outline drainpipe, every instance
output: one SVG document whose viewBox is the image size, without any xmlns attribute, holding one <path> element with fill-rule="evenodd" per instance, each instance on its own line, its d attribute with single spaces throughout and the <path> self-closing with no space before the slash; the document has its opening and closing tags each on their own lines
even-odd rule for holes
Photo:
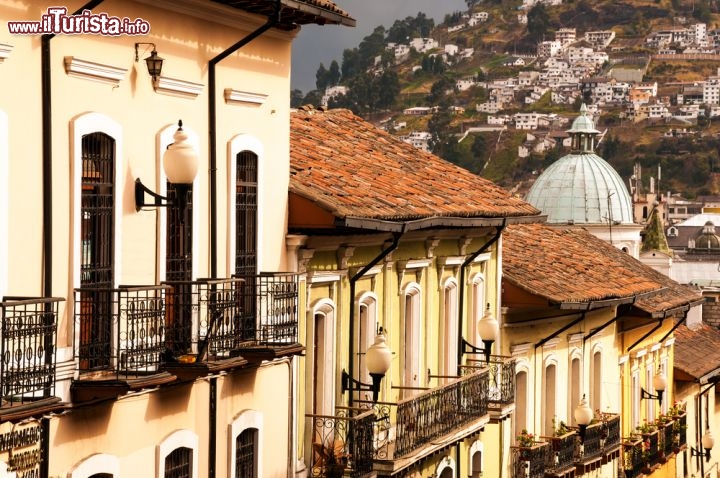
<svg viewBox="0 0 720 478">
<path fill-rule="evenodd" d="M 349 356 L 348 373 L 351 379 L 349 393 L 349 407 L 353 407 L 353 394 L 352 379 L 354 376 L 354 362 L 353 358 L 354 354 L 354 332 L 355 312 L 354 301 L 356 286 L 356 282 L 361 278 L 373 267 L 390 253 L 397 248 L 399 241 L 405 230 L 405 225 L 403 225 L 402 231 L 398 233 L 393 233 L 393 242 L 368 264 L 350 278 L 350 300 L 349 323 L 350 338 L 349 343 Z"/>
<path fill-rule="evenodd" d="M 210 230 L 209 234 L 210 250 L 210 278 L 217 278 L 217 143 L 217 136 L 216 127 L 217 123 L 216 72 L 216 65 L 221 61 L 279 23 L 281 8 L 281 0 L 276 0 L 274 14 L 268 18 L 266 23 L 237 42 L 210 60 L 208 64 L 208 96 L 209 174 Z M 215 465 L 217 454 L 217 378 L 212 378 L 209 384 L 209 409 L 208 478 L 216 478 Z M 204 359 L 207 348 L 207 341 L 204 341 L 198 354 L 198 359 Z M 208 328 L 210 331 L 214 326 L 215 318 L 213 318 Z"/>
<path fill-rule="evenodd" d="M 43 218 L 42 222 L 43 262 L 43 278 L 42 293 L 43 297 L 52 297 L 53 269 L 53 240 L 52 229 L 53 225 L 52 202 L 53 198 L 52 137 L 52 88 L 50 40 L 55 37 L 54 33 L 41 36 L 41 93 L 42 137 L 42 187 L 43 195 L 42 202 Z M 40 466 L 40 477 L 45 478 L 49 477 L 50 420 L 46 418 L 41 418 L 41 427 L 40 450 L 41 455 Z M 93 0 L 88 2 L 71 15 L 81 14 L 83 10 L 91 10 L 105 0 Z"/>
<path fill-rule="evenodd" d="M 458 317 L 458 334 L 457 357 L 457 373 L 459 376 L 461 372 L 460 367 L 462 362 L 463 348 L 463 320 L 465 281 L 465 275 L 467 267 L 482 253 L 489 249 L 491 246 L 497 242 L 506 226 L 507 219 L 505 217 L 501 226 L 498 226 L 494 236 L 479 249 L 465 259 L 460 269 L 459 287 L 458 308 L 459 312 Z M 461 449 L 459 441 L 456 445 L 456 458 L 457 476 L 462 476 L 461 469 L 462 468 Z M 500 459 L 502 462 L 502 455 Z"/>
<path fill-rule="evenodd" d="M 216 113 L 216 65 L 221 61 L 279 23 L 282 5 L 280 0 L 276 0 L 274 13 L 266 23 L 210 60 L 208 66 L 208 81 L 209 143 L 209 175 L 210 227 L 210 278 L 217 278 L 217 157 L 217 147 L 216 143 L 217 137 L 216 126 L 217 122 Z"/>
</svg>

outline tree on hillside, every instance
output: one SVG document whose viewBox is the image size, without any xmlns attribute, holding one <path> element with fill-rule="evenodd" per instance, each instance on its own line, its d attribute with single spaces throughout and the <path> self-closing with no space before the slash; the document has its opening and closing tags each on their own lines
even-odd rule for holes
<svg viewBox="0 0 720 478">
<path fill-rule="evenodd" d="M 538 3 L 529 10 L 527 17 L 527 23 L 528 35 L 531 41 L 537 42 L 542 41 L 548 34 L 550 26 L 550 18 L 544 3 Z"/>
<path fill-rule="evenodd" d="M 315 84 L 317 90 L 323 90 L 327 87 L 327 83 L 328 71 L 325 67 L 321 62 L 316 73 L 316 80 Z"/>
<path fill-rule="evenodd" d="M 396 20 L 391 28 L 387 31 L 386 42 L 403 43 L 407 43 L 409 39 L 416 37 L 428 37 L 435 25 L 433 19 L 428 17 L 420 11 L 415 18 L 409 16 L 402 20 Z"/>
<path fill-rule="evenodd" d="M 291 108 L 297 108 L 303 105 L 303 94 L 301 90 L 299 89 L 293 89 L 291 90 L 290 99 L 290 104 Z"/>
</svg>

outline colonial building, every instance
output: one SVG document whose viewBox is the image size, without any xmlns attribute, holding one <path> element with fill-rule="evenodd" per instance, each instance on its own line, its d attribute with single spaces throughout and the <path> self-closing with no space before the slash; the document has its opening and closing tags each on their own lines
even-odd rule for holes
<svg viewBox="0 0 720 478">
<path fill-rule="evenodd" d="M 414 477 L 507 476 L 514 404 L 514 364 L 511 358 L 494 355 L 484 340 L 498 340 L 481 334 L 484 313 L 499 314 L 502 230 L 508 224 L 539 221 L 537 209 L 482 178 L 402 142 L 346 111 L 305 109 L 292 114 L 289 230 L 306 291 L 301 336 L 307 351 L 298 371 L 306 416 L 302 450 L 312 476 L 331 476 L 338 463 L 347 476 L 401 476 Z M 372 375 L 371 345 L 378 334 L 394 353 L 382 375 Z"/>
<path fill-rule="evenodd" d="M 673 330 L 686 319 L 699 320 L 702 298 L 696 291 L 676 283 L 583 229 L 534 224 L 508 226 L 503 234 L 502 325 L 502 354 L 512 356 L 516 362 L 516 384 L 514 426 L 515 439 L 511 457 L 512 477 L 564 476 L 614 476 L 618 469 L 627 475 L 679 476 L 684 458 L 685 435 L 679 434 L 684 418 L 670 415 L 674 398 L 670 386 L 673 376 Z"/>
<path fill-rule="evenodd" d="M 55 3 L 40 1 L 1 2 L 0 15 L 7 25 L 0 34 L 3 53 L 0 69 L 4 93 L 0 97 L 0 305 L 3 320 L 0 341 L 2 348 L 0 425 L 2 476 L 83 477 L 236 477 L 289 476 L 305 472 L 297 460 L 296 355 L 303 351 L 298 333 L 298 276 L 290 273 L 285 249 L 289 147 L 289 105 L 291 44 L 301 25 L 312 23 L 354 25 L 354 20 L 329 0 L 224 1 L 96 1 Z"/>
</svg>

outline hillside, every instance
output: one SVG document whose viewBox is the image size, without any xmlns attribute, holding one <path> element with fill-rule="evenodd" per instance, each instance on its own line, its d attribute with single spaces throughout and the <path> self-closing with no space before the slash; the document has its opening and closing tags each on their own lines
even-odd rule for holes
<svg viewBox="0 0 720 478">
<path fill-rule="evenodd" d="M 613 65 L 637 63 L 645 67 L 642 82 L 657 83 L 657 97 L 673 102 L 687 85 L 717 74 L 720 60 L 657 59 L 645 40 L 655 31 L 681 28 L 703 21 L 709 32 L 720 24 L 720 2 L 713 0 L 567 0 L 561 5 L 537 5 L 529 10 L 521 10 L 521 0 L 468 0 L 468 12 L 449 12 L 441 24 L 435 25 L 422 14 L 396 21 L 388 27 L 379 26 L 354 49 L 345 51 L 342 62 L 318 69 L 319 89 L 339 84 L 348 88 L 347 92 L 329 100 L 329 107 L 345 107 L 399 135 L 407 135 L 414 131 L 429 131 L 432 136 L 430 147 L 437 154 L 518 193 L 524 192 L 541 170 L 565 153 L 560 147 L 519 157 L 518 150 L 528 143 L 528 132 L 509 128 L 503 131 L 479 131 L 472 129 L 487 126 L 488 113 L 476 112 L 476 105 L 487 102 L 493 93 L 489 84 L 541 68 L 535 55 L 539 41 L 553 38 L 560 29 L 574 28 L 579 38 L 586 31 L 608 30 L 614 32 L 615 38 L 607 49 L 608 61 L 595 75 L 607 77 Z M 720 122 L 701 117 L 694 121 L 672 119 L 635 121 L 627 119 L 627 104 L 609 104 L 601 105 L 596 127 L 605 133 L 597 151 L 615 167 L 624 179 L 630 178 L 635 162 L 655 171 L 659 165 L 663 172 L 662 190 L 682 193 L 687 197 L 720 193 L 716 176 L 720 171 Z M 533 91 L 520 89 L 498 114 L 510 116 L 521 111 L 552 114 L 572 120 L 581 102 L 593 103 L 585 94 L 565 103 L 552 102 L 549 91 L 531 103 L 524 100 Z M 424 52 L 411 49 L 400 57 L 387 48 L 417 37 L 429 37 L 437 42 L 438 48 Z M 458 51 L 473 52 L 460 60 L 457 54 L 445 61 L 440 60 L 445 45 L 455 45 Z M 437 107 L 436 114 L 420 116 L 402 114 L 408 107 Z M 300 99 L 295 92 L 294 103 L 320 103 L 321 92 L 315 91 Z M 470 15 L 486 12 L 489 20 L 462 26 Z M 457 87 L 458 79 L 474 78 L 477 84 L 462 91 Z M 507 66 L 509 58 L 523 58 L 524 65 Z M 563 126 L 553 125 L 547 135 L 563 131 Z M 523 11 L 527 24 L 520 22 Z"/>
</svg>

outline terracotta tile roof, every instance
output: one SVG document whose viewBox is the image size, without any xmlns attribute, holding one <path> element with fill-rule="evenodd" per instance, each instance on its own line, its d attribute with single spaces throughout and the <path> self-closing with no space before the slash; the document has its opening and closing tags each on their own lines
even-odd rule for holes
<svg viewBox="0 0 720 478">
<path fill-rule="evenodd" d="M 606 242 L 597 238 L 582 228 L 571 228 L 561 229 L 539 224 L 509 225 L 503 234 L 503 272 L 504 278 L 524 290 L 559 304 L 627 298 L 653 291 L 657 293 L 638 298 L 633 305 L 651 315 L 699 301 L 701 297 L 695 290 L 677 283 Z"/>
<path fill-rule="evenodd" d="M 288 26 L 310 24 L 342 24 L 348 26 L 355 26 L 356 22 L 350 15 L 331 0 L 281 0 L 282 8 L 279 24 Z M 269 17 L 275 13 L 275 1 L 267 0 L 214 0 L 212 1 L 249 12 Z"/>
<path fill-rule="evenodd" d="M 674 367 L 697 379 L 714 371 L 720 366 L 720 331 L 714 327 L 703 324 L 697 328 L 691 329 L 684 325 L 679 326 L 674 333 L 675 338 Z"/>
<path fill-rule="evenodd" d="M 491 182 L 434 155 L 421 151 L 358 117 L 348 110 L 303 110 L 291 113 L 290 157 L 290 192 L 310 200 L 338 218 L 353 217 L 392 221 L 403 221 L 433 217 L 498 218 L 513 216 L 534 216 L 540 214 L 537 209 Z"/>
</svg>

